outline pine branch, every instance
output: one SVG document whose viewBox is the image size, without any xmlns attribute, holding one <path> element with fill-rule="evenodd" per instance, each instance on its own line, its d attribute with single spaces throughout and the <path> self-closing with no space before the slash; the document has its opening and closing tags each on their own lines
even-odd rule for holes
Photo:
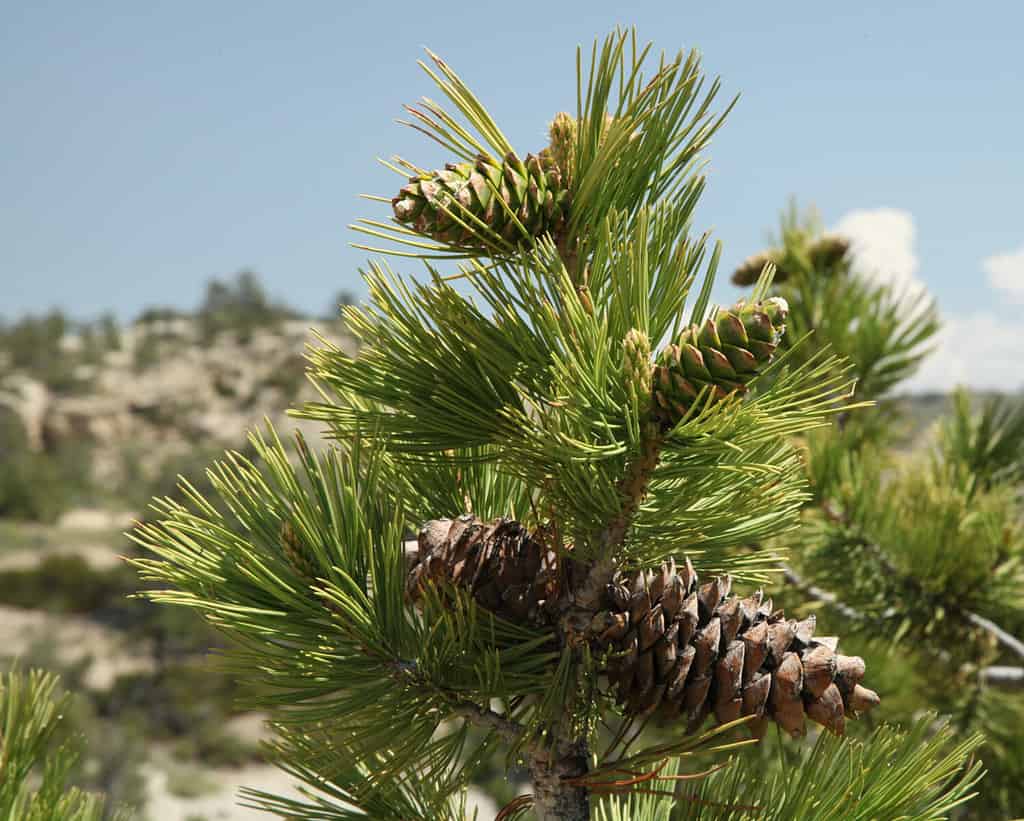
<svg viewBox="0 0 1024 821">
<path fill-rule="evenodd" d="M 986 631 L 1001 645 L 1024 660 L 1024 643 L 991 620 L 961 606 L 955 602 L 943 602 L 945 607 L 960 615 L 972 624 Z M 859 539 L 859 544 L 875 557 L 887 575 L 889 579 L 923 597 L 930 597 L 916 578 L 900 572 L 877 543 Z"/>
<path fill-rule="evenodd" d="M 782 563 L 781 568 L 787 582 L 811 598 L 824 604 L 851 621 L 864 623 L 872 620 L 865 614 L 839 599 L 837 595 L 805 580 L 788 564 Z M 1024 667 L 992 665 L 979 669 L 977 675 L 983 683 L 1007 689 L 1024 689 Z M 990 621 L 978 617 L 980 626 L 998 636 L 1002 632 L 1011 643 L 1019 641 Z M 939 650 L 935 653 L 945 662 L 951 661 L 951 655 L 945 650 Z"/>
<path fill-rule="evenodd" d="M 909 821 L 933 821 L 949 817 L 950 811 L 972 798 L 984 773 L 982 764 L 972 756 L 983 740 L 977 733 L 956 741 L 950 727 L 937 725 L 934 715 L 922 718 L 905 732 L 884 725 L 863 742 L 822 733 L 813 748 L 804 748 L 794 766 L 782 768 L 765 777 L 763 759 L 742 757 L 736 764 L 705 779 L 699 786 L 698 798 L 710 800 L 705 804 L 679 799 L 674 819 L 690 821 L 729 821 L 747 816 L 765 821 L 869 821 L 900 818 Z M 759 807 L 752 813 L 734 811 L 728 803 L 737 800 Z"/>
<path fill-rule="evenodd" d="M 69 785 L 71 770 L 79 755 L 72 742 L 53 744 L 61 731 L 69 701 L 69 695 L 57 696 L 58 679 L 54 674 L 32 669 L 28 673 L 14 672 L 0 674 L 0 818 L 33 821 L 56 819 L 63 821 L 101 821 L 105 816 L 117 821 L 127 821 L 128 816 L 120 811 L 106 811 L 103 796 L 89 794 Z"/>
</svg>

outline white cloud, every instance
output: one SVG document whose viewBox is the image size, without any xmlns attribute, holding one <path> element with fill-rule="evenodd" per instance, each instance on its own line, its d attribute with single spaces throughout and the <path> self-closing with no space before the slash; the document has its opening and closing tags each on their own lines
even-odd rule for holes
<svg viewBox="0 0 1024 821">
<path fill-rule="evenodd" d="M 948 392 L 960 385 L 979 390 L 995 390 L 1012 392 L 1024 389 L 1024 372 L 1019 359 L 1019 340 L 1024 338 L 1024 321 L 1018 318 L 1010 320 L 1001 318 L 992 312 L 983 311 L 961 317 L 944 314 L 935 351 L 923 361 L 920 371 L 902 387 L 906 392 Z"/>
<path fill-rule="evenodd" d="M 916 234 L 916 225 L 912 214 L 905 210 L 887 207 L 860 209 L 848 212 L 840 218 L 833 230 L 851 239 L 856 269 L 862 274 L 876 281 L 893 283 L 905 289 L 908 296 L 914 295 L 925 289 L 925 285 L 916 275 L 919 263 L 915 248 Z"/>
<path fill-rule="evenodd" d="M 1019 362 L 1019 340 L 1024 339 L 1024 317 L 1003 318 L 993 311 L 981 311 L 961 317 L 943 310 L 942 327 L 934 342 L 934 350 L 923 362 L 917 374 L 900 388 L 908 392 L 948 392 L 960 384 L 978 390 L 1018 391 L 1024 388 L 1024 371 Z M 917 274 L 919 263 L 916 251 L 916 227 L 913 215 L 906 210 L 883 207 L 850 211 L 839 219 L 833 230 L 852 239 L 856 271 L 879 282 L 895 283 L 909 298 L 927 288 Z M 989 284 L 1024 302 L 1024 251 L 1023 247 L 1016 251 L 989 257 L 982 262 L 989 278 Z"/>
<path fill-rule="evenodd" d="M 982 266 L 988 275 L 989 284 L 995 289 L 1007 292 L 1015 301 L 1024 302 L 1024 245 L 1017 250 L 993 255 L 986 258 L 982 261 Z"/>
</svg>

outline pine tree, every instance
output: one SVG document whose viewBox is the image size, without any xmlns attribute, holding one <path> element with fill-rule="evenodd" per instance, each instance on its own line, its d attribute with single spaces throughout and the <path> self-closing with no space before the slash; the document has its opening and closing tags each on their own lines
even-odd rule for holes
<svg viewBox="0 0 1024 821">
<path fill-rule="evenodd" d="M 1024 474 L 1024 403 L 1006 398 L 973 399 L 963 390 L 954 393 L 951 410 L 908 456 L 903 442 L 910 423 L 897 392 L 933 347 L 939 324 L 936 309 L 925 293 L 908 293 L 860 273 L 850 240 L 824 233 L 818 219 L 791 206 L 783 214 L 777 245 L 755 256 L 778 262 L 789 274 L 772 289 L 789 303 L 791 330 L 814 330 L 805 355 L 826 346 L 847 356 L 858 376 L 857 397 L 875 402 L 875 407 L 844 415 L 837 426 L 809 434 L 804 443 L 812 495 L 805 506 L 797 538 L 787 540 L 791 558 L 784 571 L 792 589 L 773 591 L 784 598 L 809 595 L 825 608 L 815 610 L 821 623 L 853 633 L 848 642 L 881 673 L 890 717 L 909 722 L 924 706 L 943 713 L 962 734 L 980 730 L 987 740 L 977 752 L 988 771 L 982 795 L 958 812 L 960 818 L 1018 817 L 1024 807 L 1024 755 L 1019 728 L 1024 725 L 1024 641 L 1024 572 L 1024 499 L 1019 491 Z M 737 285 L 749 280 L 746 261 L 732 276 Z"/>
<path fill-rule="evenodd" d="M 0 675 L 0 818 L 22 821 L 100 821 L 106 817 L 114 821 L 127 821 L 128 816 L 119 811 L 105 813 L 104 799 L 69 786 L 69 776 L 78 754 L 71 742 L 59 743 L 59 734 L 69 696 L 57 696 L 58 680 L 54 675 L 36 670 L 25 673 L 16 671 Z"/>
<path fill-rule="evenodd" d="M 759 593 L 779 558 L 742 549 L 794 529 L 807 493 L 796 436 L 821 428 L 846 406 L 853 382 L 840 358 L 787 343 L 787 300 L 768 296 L 770 265 L 747 297 L 730 308 L 708 310 L 720 248 L 688 232 L 703 183 L 699 157 L 725 116 L 711 113 L 719 83 L 706 86 L 695 53 L 660 60 L 646 77 L 647 53 L 629 34 L 617 34 L 595 47 L 589 76 L 579 76 L 577 114 L 553 117 L 549 145 L 519 154 L 459 77 L 438 57 L 423 66 L 463 119 L 428 100 L 410 110 L 416 126 L 451 152 L 452 163 L 433 172 L 397 158 L 391 166 L 410 179 L 388 202 L 395 221 L 363 220 L 362 232 L 399 243 L 374 250 L 427 260 L 428 279 L 419 283 L 376 261 L 365 274 L 370 303 L 343 312 L 361 347 L 355 357 L 326 345 L 312 353 L 311 368 L 325 399 L 298 412 L 327 426 L 337 445 L 318 457 L 299 439 L 297 468 L 273 434 L 255 439 L 261 465 L 233 456 L 212 472 L 227 518 L 194 493 L 191 506 L 162 505 L 163 519 L 141 529 L 138 540 L 160 558 L 141 562 L 144 575 L 174 587 L 157 598 L 194 606 L 239 639 L 238 673 L 257 678 L 279 710 L 280 761 L 326 796 L 305 806 L 254 794 L 255 803 L 291 817 L 461 817 L 460 791 L 497 747 L 529 772 L 533 793 L 505 808 L 503 818 L 532 808 L 539 819 L 590 819 L 601 797 L 640 787 L 673 760 L 724 756 L 746 743 L 766 718 L 799 736 L 808 717 L 835 732 L 879 700 L 862 682 L 864 662 L 837 652 L 836 639 L 816 636 L 813 620 L 789 620 Z M 965 792 L 977 775 L 974 769 L 959 782 Z"/>
<path fill-rule="evenodd" d="M 588 72 L 577 54 L 577 111 L 553 115 L 547 145 L 518 153 L 464 82 L 434 54 L 423 67 L 455 109 L 427 100 L 409 109 L 415 126 L 450 152 L 451 164 L 436 172 L 397 158 L 389 164 L 405 178 L 395 196 L 381 197 L 394 219 L 363 221 L 356 227 L 385 244 L 372 250 L 425 265 L 420 280 L 374 261 L 365 273 L 369 302 L 344 307 L 345 322 L 360 344 L 355 356 L 324 343 L 309 356 L 323 399 L 296 412 L 327 427 L 331 442 L 315 452 L 300 435 L 288 449 L 273 430 L 252 435 L 255 459 L 232 452 L 208 471 L 216 499 L 184 485 L 185 501 L 157 500 L 157 516 L 134 534 L 151 556 L 136 562 L 146 580 L 164 584 L 155 600 L 195 608 L 234 640 L 228 662 L 258 705 L 272 712 L 277 762 L 308 787 L 303 801 L 250 791 L 246 801 L 288 819 L 465 819 L 467 785 L 493 759 L 527 772 L 532 791 L 503 807 L 501 820 L 533 815 L 542 821 L 691 818 L 942 818 L 970 798 L 982 771 L 970 758 L 981 741 L 923 717 L 905 731 L 884 728 L 846 739 L 853 718 L 877 705 L 862 658 L 841 652 L 837 637 L 820 635 L 814 617 L 791 618 L 764 591 L 784 568 L 784 550 L 815 525 L 804 521 L 821 492 L 808 478 L 808 444 L 860 413 L 851 364 L 808 339 L 804 303 L 773 287 L 774 264 L 762 265 L 743 298 L 727 308 L 709 305 L 721 248 L 690 228 L 704 184 L 700 157 L 728 111 L 713 113 L 720 84 L 706 82 L 695 52 L 656 59 L 626 31 L 594 45 Z M 752 751 L 777 742 L 796 763 L 784 772 Z M 834 265 L 842 256 L 835 246 L 813 256 Z M 787 736 L 817 735 L 813 748 Z"/>
</svg>

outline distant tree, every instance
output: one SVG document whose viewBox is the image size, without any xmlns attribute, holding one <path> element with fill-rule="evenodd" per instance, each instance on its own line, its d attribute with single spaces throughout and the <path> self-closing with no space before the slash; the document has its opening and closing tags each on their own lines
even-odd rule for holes
<svg viewBox="0 0 1024 821">
<path fill-rule="evenodd" d="M 98 323 L 100 335 L 101 335 L 105 349 L 109 351 L 116 350 L 120 350 L 122 346 L 121 334 L 120 329 L 116 320 L 112 314 L 106 312 L 100 319 Z"/>
<path fill-rule="evenodd" d="M 285 319 L 297 317 L 299 313 L 285 305 L 271 300 L 260 282 L 257 274 L 247 269 L 237 274 L 233 281 L 211 280 L 197 314 L 201 339 L 208 342 L 224 331 L 232 333 L 242 342 L 249 340 L 256 329 L 275 325 Z"/>
<path fill-rule="evenodd" d="M 37 453 L 29 450 L 24 428 L 19 417 L 7 408 L 0 406 L 0 517 L 35 521 L 52 522 L 67 508 L 75 493 L 83 487 L 90 473 L 87 448 L 81 445 L 70 446 L 55 452 Z"/>
<path fill-rule="evenodd" d="M 340 317 L 340 313 L 346 306 L 355 305 L 357 301 L 355 293 L 348 289 L 343 289 L 338 291 L 329 305 L 324 318 L 329 321 L 337 321 Z"/>
<path fill-rule="evenodd" d="M 61 311 L 54 309 L 42 317 L 26 316 L 5 329 L 0 329 L 0 348 L 7 352 L 12 370 L 25 372 L 44 383 L 53 390 L 61 391 L 74 387 L 74 361 L 63 355 L 61 344 L 68 330 L 69 322 Z"/>
<path fill-rule="evenodd" d="M 186 317 L 186 313 L 176 308 L 164 306 L 145 308 L 140 314 L 136 320 L 136 324 L 150 324 L 156 322 L 171 320 Z"/>
</svg>

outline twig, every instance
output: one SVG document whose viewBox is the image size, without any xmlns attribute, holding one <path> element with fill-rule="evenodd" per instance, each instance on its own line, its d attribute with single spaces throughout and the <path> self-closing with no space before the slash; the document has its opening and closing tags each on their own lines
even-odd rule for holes
<svg viewBox="0 0 1024 821">
<path fill-rule="evenodd" d="M 783 564 L 782 567 L 786 581 L 814 599 L 828 605 L 847 618 L 857 621 L 864 620 L 864 616 L 861 612 L 841 601 L 835 594 L 818 587 L 804 580 L 788 565 Z"/>
<path fill-rule="evenodd" d="M 425 680 L 415 662 L 391 659 L 389 665 L 395 676 L 407 681 L 412 680 L 418 684 L 428 686 L 448 701 L 448 705 L 453 714 L 466 719 L 479 726 L 494 730 L 509 742 L 517 742 L 526 730 L 521 724 L 477 703 L 460 698 L 448 691 L 438 687 L 431 682 Z"/>
<path fill-rule="evenodd" d="M 1024 643 L 990 620 L 977 614 L 972 611 L 964 610 L 963 614 L 974 625 L 987 631 L 1002 645 L 1024 659 Z"/>
<path fill-rule="evenodd" d="M 508 741 L 515 742 L 521 737 L 524 730 L 523 726 L 514 720 L 508 719 L 496 712 L 472 702 L 461 701 L 452 704 L 452 712 L 456 715 L 466 719 L 477 725 L 494 730 Z"/>
<path fill-rule="evenodd" d="M 1011 689 L 1024 688 L 1024 667 L 1017 667 L 993 665 L 979 670 L 979 675 L 986 684 Z"/>
</svg>

